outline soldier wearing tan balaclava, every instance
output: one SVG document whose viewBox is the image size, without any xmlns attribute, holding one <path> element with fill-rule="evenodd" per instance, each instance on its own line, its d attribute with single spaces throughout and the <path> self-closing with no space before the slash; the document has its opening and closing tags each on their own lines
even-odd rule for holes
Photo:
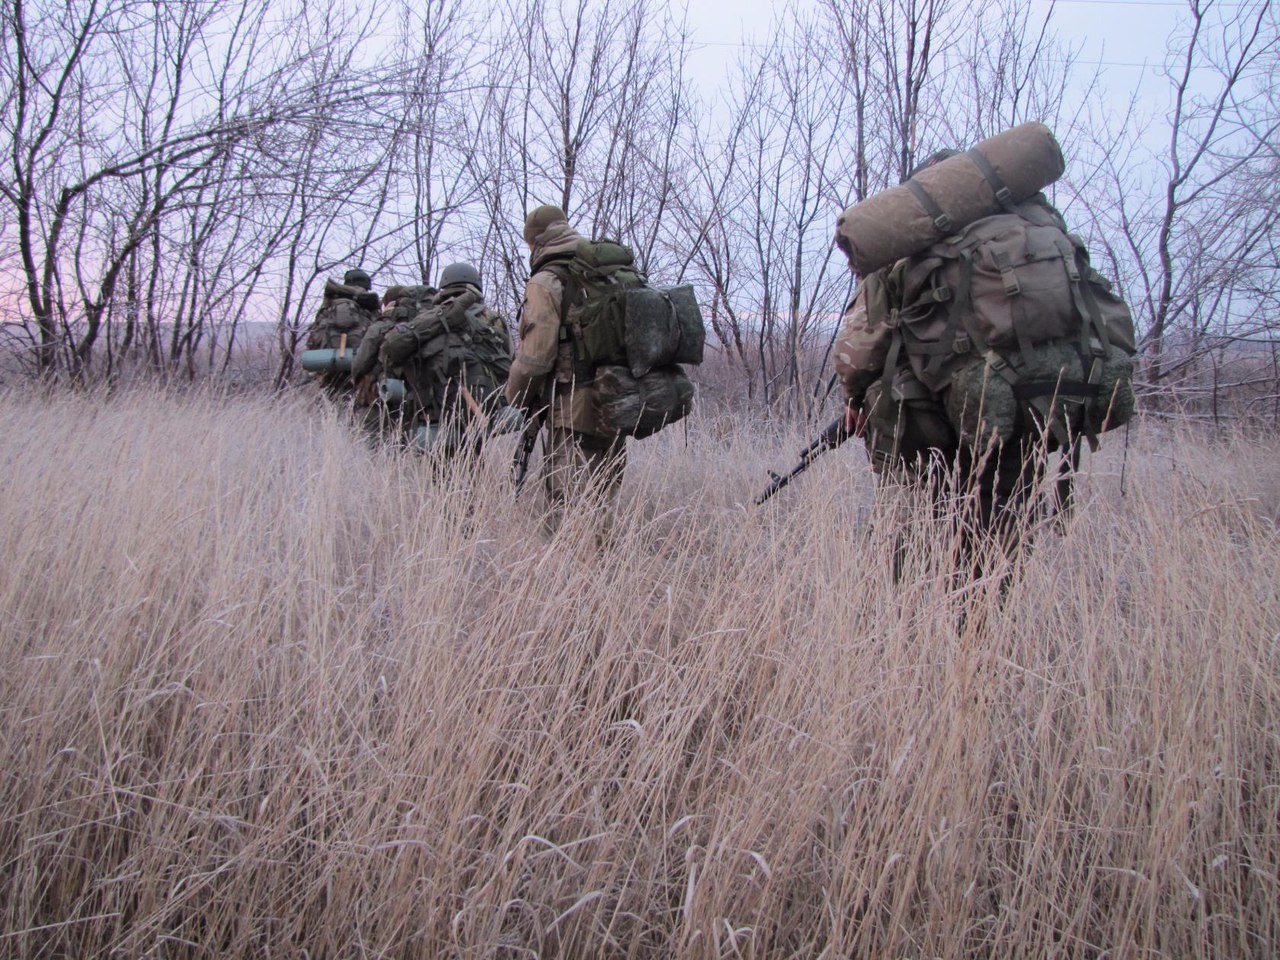
<svg viewBox="0 0 1280 960">
<path fill-rule="evenodd" d="M 603 430 L 594 412 L 591 374 L 575 355 L 573 330 L 578 317 L 580 292 L 575 292 L 561 264 L 571 258 L 583 238 L 570 226 L 561 208 L 544 204 L 531 212 L 525 221 L 524 238 L 530 247 L 531 276 L 526 286 L 519 328 L 520 342 L 506 388 L 507 400 L 531 413 L 547 410 L 544 470 L 549 529 L 558 527 L 566 507 L 590 494 L 605 500 L 602 523 L 607 528 L 611 504 L 621 483 L 626 461 L 625 437 Z"/>
</svg>

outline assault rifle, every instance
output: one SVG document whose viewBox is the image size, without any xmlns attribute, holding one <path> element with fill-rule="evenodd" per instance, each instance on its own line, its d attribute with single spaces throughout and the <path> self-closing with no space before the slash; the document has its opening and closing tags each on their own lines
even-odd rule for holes
<svg viewBox="0 0 1280 960">
<path fill-rule="evenodd" d="M 526 419 L 516 447 L 511 470 L 515 497 L 519 498 L 528 470 L 529 460 L 544 422 L 549 414 L 554 397 L 555 383 L 553 378 L 548 377 L 542 393 L 542 405 L 535 411 L 530 411 L 526 407 Z M 547 450 L 544 445 L 544 457 Z"/>
<path fill-rule="evenodd" d="M 852 436 L 862 436 L 865 428 L 865 421 L 862 415 L 853 408 L 849 408 L 834 420 L 799 454 L 800 462 L 786 474 L 779 474 L 770 470 L 772 480 L 768 488 L 755 498 L 754 502 L 757 506 L 761 505 L 811 466 L 818 456 L 830 449 L 837 448 Z"/>
<path fill-rule="evenodd" d="M 514 488 L 514 495 L 518 497 L 522 489 L 528 470 L 529 460 L 541 429 L 542 416 L 530 416 L 526 422 L 516 446 L 512 467 L 512 476 Z"/>
</svg>

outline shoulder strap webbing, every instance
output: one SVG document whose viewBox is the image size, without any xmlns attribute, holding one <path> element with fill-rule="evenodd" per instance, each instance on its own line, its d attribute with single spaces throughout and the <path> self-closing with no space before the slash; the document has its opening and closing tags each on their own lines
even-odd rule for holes
<svg viewBox="0 0 1280 960">
<path fill-rule="evenodd" d="M 908 179 L 905 185 L 930 217 L 940 236 L 948 236 L 954 232 L 953 222 L 923 186 L 913 179 Z"/>
<path fill-rule="evenodd" d="M 976 147 L 966 151 L 966 155 L 974 163 L 992 188 L 995 198 L 1002 208 L 1011 213 L 1015 212 L 1015 206 L 1011 193 L 997 172 L 986 157 Z"/>
<path fill-rule="evenodd" d="M 573 348 L 573 378 L 580 383 L 587 383 L 594 379 L 594 372 L 586 362 L 586 354 L 582 331 L 580 325 L 568 315 L 571 307 L 581 302 L 585 296 L 585 291 L 568 266 L 569 260 L 574 259 L 570 257 L 546 262 L 541 268 L 553 273 L 562 283 L 562 291 L 560 306 L 560 340 L 572 339 Z"/>
</svg>

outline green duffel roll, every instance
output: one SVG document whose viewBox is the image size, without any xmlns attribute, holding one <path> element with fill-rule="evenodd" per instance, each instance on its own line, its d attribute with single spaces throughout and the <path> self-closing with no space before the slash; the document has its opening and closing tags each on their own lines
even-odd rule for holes
<svg viewBox="0 0 1280 960">
<path fill-rule="evenodd" d="M 594 384 L 595 411 L 600 422 L 608 431 L 639 438 L 644 438 L 685 417 L 691 410 L 695 388 L 679 366 L 671 365 L 650 371 L 642 377 L 635 377 L 628 368 L 620 365 L 607 365 L 597 368 Z"/>
<path fill-rule="evenodd" d="M 319 349 L 303 351 L 300 360 L 303 369 L 310 373 L 350 372 L 355 353 L 354 349 L 349 347 L 340 353 L 335 349 Z"/>
</svg>

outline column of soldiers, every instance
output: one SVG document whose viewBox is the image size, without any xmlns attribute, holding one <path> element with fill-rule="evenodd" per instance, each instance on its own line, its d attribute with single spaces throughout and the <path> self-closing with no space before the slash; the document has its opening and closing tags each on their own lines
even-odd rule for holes
<svg viewBox="0 0 1280 960">
<path fill-rule="evenodd" d="M 1066 509 L 1081 439 L 1095 446 L 1097 433 L 1126 422 L 1133 412 L 1129 357 L 1135 352 L 1129 311 L 1088 263 L 1088 252 L 1039 190 L 1061 174 L 1061 152 L 1046 127 L 1028 124 L 990 139 L 965 154 L 942 150 L 911 173 L 894 202 L 910 195 L 922 210 L 915 227 L 928 241 L 916 251 L 876 252 L 872 227 L 897 227 L 892 209 L 866 213 L 867 229 L 858 220 L 873 201 L 853 206 L 840 219 L 836 238 L 860 281 L 835 344 L 836 369 L 847 399 L 844 413 L 803 455 L 799 468 L 775 479 L 760 504 L 807 466 L 816 454 L 855 435 L 863 438 L 881 483 L 925 485 L 933 492 L 937 511 L 963 526 L 959 564 L 980 575 L 979 549 L 993 544 L 1011 554 L 1036 505 L 1047 453 L 1060 450 L 1065 469 L 1056 489 L 1059 512 Z M 477 429 L 508 408 L 524 412 L 534 432 L 545 426 L 543 468 L 549 527 L 556 528 L 567 506 L 588 490 L 608 509 L 619 489 L 626 463 L 626 435 L 600 422 L 597 369 L 583 363 L 582 285 L 566 264 L 585 241 L 558 206 L 540 206 L 528 214 L 523 231 L 531 267 L 521 307 L 518 351 L 513 351 L 505 321 L 483 305 L 479 273 L 467 263 L 444 268 L 439 288 L 390 288 L 379 320 L 369 311 L 348 389 L 358 409 L 374 409 L 374 385 L 403 379 L 413 400 L 402 404 L 398 428 L 423 436 L 420 448 L 477 454 L 484 431 Z M 408 360 L 388 356 L 387 347 L 427 309 L 446 314 L 462 305 L 477 329 L 490 328 L 500 340 L 502 383 L 462 364 L 436 371 L 433 386 L 421 384 L 420 357 L 440 347 L 429 328 L 414 342 Z M 928 191 L 955 190 L 957 183 L 989 206 L 957 225 Z M 1015 179 L 1029 169 L 1015 196 L 985 154 L 1002 156 L 1002 170 Z M 348 270 L 344 284 L 369 290 L 368 275 Z M 950 209 L 963 211 L 971 197 L 961 196 Z"/>
<path fill-rule="evenodd" d="M 472 263 L 453 263 L 442 269 L 437 287 L 392 285 L 381 298 L 371 292 L 373 279 L 360 267 L 345 271 L 342 284 L 326 283 L 324 300 L 306 340 L 307 350 L 350 350 L 350 360 L 319 374 L 326 395 L 352 409 L 355 419 L 372 440 L 391 438 L 416 451 L 433 454 L 440 463 L 474 463 L 487 434 L 522 427 L 531 416 L 547 430 L 543 471 L 550 530 L 559 525 L 566 502 L 589 489 L 612 501 L 621 483 L 626 457 L 625 437 L 602 428 L 595 418 L 592 387 L 576 377 L 569 329 L 579 308 L 565 301 L 565 285 L 554 267 L 583 240 L 559 207 L 541 206 L 529 214 L 523 235 L 531 251 L 531 272 L 520 313 L 520 350 L 515 351 L 507 321 L 484 303 L 481 274 Z M 408 351 L 388 350 L 398 336 L 414 346 Z M 450 312 L 464 316 L 465 331 L 449 321 Z M 443 332 L 433 337 L 431 317 L 439 318 Z M 479 331 L 491 331 L 492 338 L 477 337 Z M 475 349 L 482 338 L 491 349 Z"/>
</svg>

